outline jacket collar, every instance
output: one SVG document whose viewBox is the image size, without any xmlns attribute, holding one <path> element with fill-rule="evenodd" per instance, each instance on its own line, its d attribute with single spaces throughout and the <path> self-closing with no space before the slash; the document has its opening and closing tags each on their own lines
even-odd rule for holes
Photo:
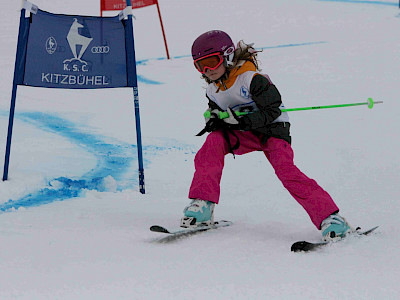
<svg viewBox="0 0 400 300">
<path fill-rule="evenodd" d="M 238 76 L 248 71 L 256 71 L 256 67 L 252 62 L 248 61 L 239 61 L 235 68 L 230 71 L 227 79 L 221 79 L 213 83 L 217 86 L 218 90 L 222 90 L 223 91 L 232 87 L 236 80 Z"/>
</svg>

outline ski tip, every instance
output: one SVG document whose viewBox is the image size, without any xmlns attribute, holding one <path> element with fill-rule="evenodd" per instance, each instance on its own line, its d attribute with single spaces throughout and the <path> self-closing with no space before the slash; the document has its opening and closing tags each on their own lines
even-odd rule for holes
<svg viewBox="0 0 400 300">
<path fill-rule="evenodd" d="M 157 225 L 154 225 L 150 227 L 150 231 L 157 232 L 165 233 L 169 233 L 169 231 L 165 228 L 161 226 Z"/>
<path fill-rule="evenodd" d="M 310 244 L 309 242 L 304 241 L 300 241 L 295 243 L 291 246 L 291 250 L 292 252 L 309 251 L 307 250 Z"/>
<path fill-rule="evenodd" d="M 221 226 L 229 226 L 233 224 L 231 221 L 223 220 L 218 221 L 214 222 L 214 225 Z"/>
<path fill-rule="evenodd" d="M 300 241 L 293 244 L 292 243 L 291 250 L 293 252 L 307 252 L 314 251 L 330 243 L 326 242 L 318 242 L 314 243 L 305 241 Z"/>
<path fill-rule="evenodd" d="M 371 233 L 376 230 L 379 226 L 376 226 L 368 230 L 363 231 L 362 232 L 360 228 L 359 228 L 355 231 L 360 235 L 367 235 Z"/>
</svg>

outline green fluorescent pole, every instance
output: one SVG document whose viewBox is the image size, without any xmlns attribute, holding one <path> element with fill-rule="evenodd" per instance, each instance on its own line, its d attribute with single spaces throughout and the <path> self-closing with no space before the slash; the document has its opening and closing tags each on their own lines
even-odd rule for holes
<svg viewBox="0 0 400 300">
<path fill-rule="evenodd" d="M 297 111 L 311 110 L 322 109 L 334 108 L 347 107 L 354 106 L 367 105 L 369 109 L 372 109 L 375 103 L 376 104 L 383 103 L 383 101 L 375 101 L 371 98 L 368 98 L 367 102 L 355 103 L 345 104 L 331 105 L 323 106 L 319 106 L 305 107 L 297 108 L 281 109 L 282 112 Z M 229 116 L 228 112 L 220 112 L 219 114 L 219 118 L 222 119 L 228 118 Z M 211 116 L 211 111 L 207 111 L 203 114 L 206 118 Z M 240 116 L 248 114 L 247 112 L 236 112 L 236 116 Z"/>
</svg>

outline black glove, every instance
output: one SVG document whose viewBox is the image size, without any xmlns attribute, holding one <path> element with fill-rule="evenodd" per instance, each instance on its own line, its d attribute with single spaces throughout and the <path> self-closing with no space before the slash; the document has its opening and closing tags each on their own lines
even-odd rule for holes
<svg viewBox="0 0 400 300">
<path fill-rule="evenodd" d="M 230 108 L 228 108 L 227 111 L 229 115 L 229 117 L 222 120 L 230 126 L 228 127 L 234 130 L 244 130 L 242 131 L 250 130 L 251 128 L 250 120 L 245 116 L 239 117 L 236 115 L 234 111 Z"/>
<path fill-rule="evenodd" d="M 219 114 L 220 110 L 216 109 L 211 110 L 211 108 L 210 107 L 207 111 L 211 112 L 209 117 L 205 117 L 205 120 L 206 124 L 205 129 L 207 132 L 211 132 L 216 130 L 219 129 L 220 125 Z"/>
</svg>

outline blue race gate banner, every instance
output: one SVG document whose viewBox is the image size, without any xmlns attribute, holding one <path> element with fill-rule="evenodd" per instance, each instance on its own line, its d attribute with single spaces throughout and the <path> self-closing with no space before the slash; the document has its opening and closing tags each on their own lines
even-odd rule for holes
<svg viewBox="0 0 400 300">
<path fill-rule="evenodd" d="M 74 89 L 87 89 L 129 87 L 133 89 L 139 169 L 139 185 L 141 194 L 145 192 L 139 108 L 139 98 L 138 94 L 132 18 L 130 3 L 117 17 L 98 17 L 71 15 L 54 14 L 40 10 L 37 6 L 25 0 L 21 11 L 17 50 L 10 110 L 3 180 L 7 180 L 11 145 L 12 132 L 16 99 L 18 85 L 51 88 Z"/>
<path fill-rule="evenodd" d="M 31 15 L 29 26 L 29 34 L 27 39 L 25 71 L 22 84 L 29 86 L 57 88 L 80 89 L 128 87 L 125 31 L 124 24 L 120 21 L 118 16 L 109 18 L 59 15 L 49 13 L 38 9 L 36 13 Z"/>
</svg>

